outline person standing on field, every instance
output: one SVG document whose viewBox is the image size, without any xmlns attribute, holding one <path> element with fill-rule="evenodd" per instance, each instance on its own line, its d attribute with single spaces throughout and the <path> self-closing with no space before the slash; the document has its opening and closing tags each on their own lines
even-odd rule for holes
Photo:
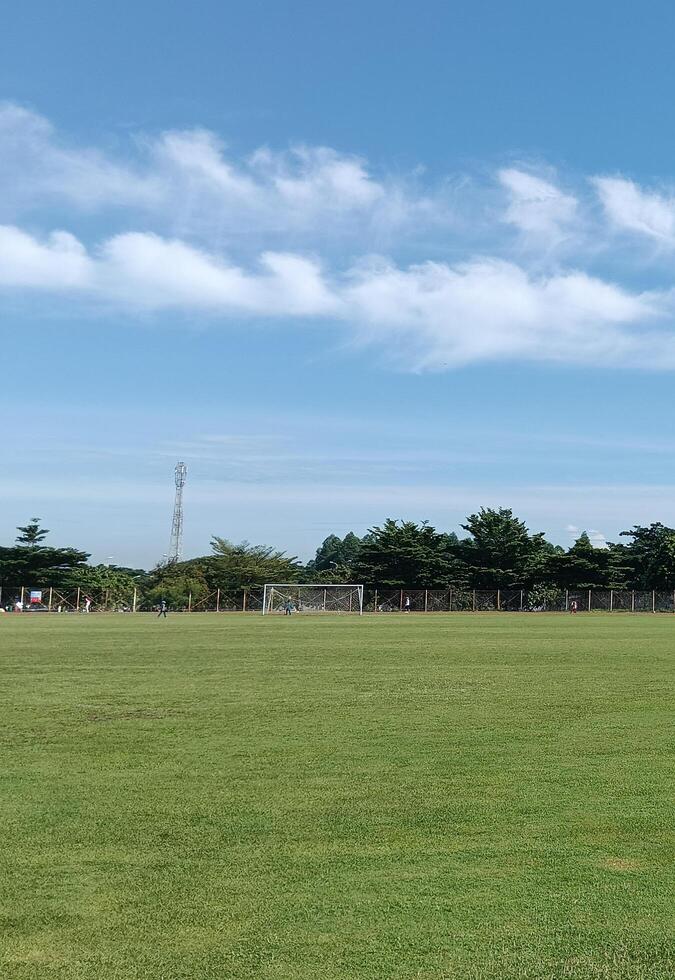
<svg viewBox="0 0 675 980">
<path fill-rule="evenodd" d="M 571 604 L 570 605 L 570 611 L 573 615 L 577 613 L 578 605 L 577 600 L 572 600 Z"/>
<path fill-rule="evenodd" d="M 164 617 L 165 618 L 167 617 L 168 607 L 167 603 L 165 599 L 161 599 L 159 605 L 158 618 Z"/>
<path fill-rule="evenodd" d="M 90 597 L 87 596 L 85 599 L 85 607 L 84 609 L 85 613 L 89 613 L 91 608 L 92 601 Z"/>
<path fill-rule="evenodd" d="M 291 616 L 294 610 L 294 606 L 293 601 L 289 598 L 286 602 L 284 608 L 284 615 Z"/>
<path fill-rule="evenodd" d="M 406 613 L 410 613 L 411 609 L 411 602 L 410 597 L 406 595 L 405 597 L 404 606 L 404 610 Z"/>
</svg>

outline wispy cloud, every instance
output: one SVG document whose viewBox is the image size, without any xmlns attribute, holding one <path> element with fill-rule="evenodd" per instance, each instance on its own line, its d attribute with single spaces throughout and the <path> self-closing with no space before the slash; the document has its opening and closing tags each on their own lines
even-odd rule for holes
<svg viewBox="0 0 675 980">
<path fill-rule="evenodd" d="M 675 196 L 645 190 L 633 181 L 620 177 L 594 177 L 592 182 L 596 189 L 608 220 L 617 230 L 645 236 L 663 244 L 671 245 L 675 243 Z"/>
<path fill-rule="evenodd" d="M 553 183 L 540 176 L 515 168 L 504 168 L 497 173 L 500 184 L 508 191 L 509 203 L 504 213 L 504 220 L 514 225 L 526 233 L 557 240 L 565 235 L 578 218 L 578 202 L 575 197 L 562 191 Z"/>
<path fill-rule="evenodd" d="M 330 148 L 302 146 L 279 152 L 266 147 L 236 160 L 214 133 L 199 129 L 143 136 L 117 155 L 67 143 L 44 118 L 16 105 L 4 105 L 0 117 L 0 289 L 30 305 L 33 293 L 58 293 L 60 307 L 85 302 L 131 317 L 176 310 L 243 330 L 242 319 L 336 325 L 355 346 L 369 345 L 403 369 L 436 370 L 487 360 L 514 359 L 605 366 L 675 369 L 675 305 L 672 279 L 641 290 L 608 267 L 595 266 L 585 230 L 596 222 L 591 238 L 609 243 L 613 230 L 670 244 L 675 236 L 675 198 L 645 190 L 621 177 L 595 177 L 590 185 L 603 207 L 601 218 L 587 183 L 579 180 L 577 190 L 563 189 L 556 174 L 546 168 L 502 167 L 491 181 L 467 180 L 465 193 L 446 194 L 448 185 L 374 172 L 365 160 Z"/>
<path fill-rule="evenodd" d="M 0 212 L 8 218 L 59 204 L 86 212 L 122 211 L 156 221 L 162 229 L 193 234 L 211 234 L 239 241 L 244 233 L 284 233 L 356 231 L 369 224 L 374 228 L 396 228 L 424 210 L 438 214 L 438 200 L 432 208 L 423 194 L 415 193 L 410 180 L 389 177 L 375 178 L 361 158 L 326 147 L 296 146 L 282 152 L 263 148 L 244 158 L 230 158 L 223 142 L 213 133 L 203 129 L 168 131 L 157 136 L 140 136 L 115 158 L 95 148 L 72 145 L 62 140 L 45 118 L 14 104 L 0 105 L 0 183 L 4 189 Z"/>
<path fill-rule="evenodd" d="M 69 145 L 59 137 L 50 123 L 44 117 L 12 103 L 0 104 L 0 180 L 3 190 L 1 212 L 8 214 L 34 210 L 52 201 L 66 201 L 72 206 L 90 210 L 106 206 L 146 207 L 159 202 L 162 190 L 157 176 L 153 173 L 143 174 L 132 165 L 110 159 L 105 153 L 93 148 Z"/>
</svg>

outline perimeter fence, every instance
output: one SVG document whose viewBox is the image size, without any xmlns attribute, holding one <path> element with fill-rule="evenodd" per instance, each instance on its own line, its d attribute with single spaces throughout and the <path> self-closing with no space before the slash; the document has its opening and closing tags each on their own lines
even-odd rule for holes
<svg viewBox="0 0 675 980">
<path fill-rule="evenodd" d="M 530 590 L 498 589 L 477 590 L 465 589 L 432 589 L 368 588 L 364 591 L 363 612 L 377 614 L 404 612 L 418 613 L 451 612 L 579 612 L 675 613 L 675 591 L 595 590 L 534 589 Z M 104 612 L 139 613 L 157 611 L 157 599 L 145 597 L 138 588 L 122 592 L 107 590 L 86 592 L 82 589 L 18 586 L 2 584 L 0 588 L 0 607 L 9 612 L 38 613 L 88 613 Z M 182 601 L 170 603 L 172 612 L 204 612 L 215 613 L 242 612 L 261 613 L 263 605 L 263 591 L 261 587 L 241 590 L 216 589 L 196 595 L 188 593 Z"/>
</svg>

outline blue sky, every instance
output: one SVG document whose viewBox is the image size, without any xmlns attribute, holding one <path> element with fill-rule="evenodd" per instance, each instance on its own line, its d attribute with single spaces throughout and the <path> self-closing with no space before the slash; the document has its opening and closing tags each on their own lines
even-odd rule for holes
<svg viewBox="0 0 675 980">
<path fill-rule="evenodd" d="M 268 542 L 308 558 L 327 532 L 363 531 L 388 516 L 430 520 L 452 530 L 479 505 L 511 506 L 535 529 L 566 545 L 586 527 L 600 544 L 634 522 L 675 521 L 675 479 L 672 386 L 675 363 L 675 190 L 669 117 L 675 86 L 671 49 L 675 8 L 664 2 L 632 4 L 442 3 L 152 3 L 100 6 L 27 2 L 8 13 L 0 47 L 0 321 L 2 359 L 3 477 L 0 483 L 0 541 L 10 542 L 15 526 L 37 513 L 51 529 L 54 542 L 80 545 L 102 560 L 150 566 L 168 549 L 175 460 L 187 461 L 185 552 L 204 553 L 211 534 Z"/>
</svg>

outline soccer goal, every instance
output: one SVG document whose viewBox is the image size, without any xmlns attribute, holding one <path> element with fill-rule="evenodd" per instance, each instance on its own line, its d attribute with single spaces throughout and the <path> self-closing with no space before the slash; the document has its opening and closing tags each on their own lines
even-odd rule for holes
<svg viewBox="0 0 675 980">
<path fill-rule="evenodd" d="M 363 585 L 327 584 L 291 584 L 265 584 L 263 599 L 263 615 L 270 613 L 353 613 L 363 615 Z"/>
</svg>

